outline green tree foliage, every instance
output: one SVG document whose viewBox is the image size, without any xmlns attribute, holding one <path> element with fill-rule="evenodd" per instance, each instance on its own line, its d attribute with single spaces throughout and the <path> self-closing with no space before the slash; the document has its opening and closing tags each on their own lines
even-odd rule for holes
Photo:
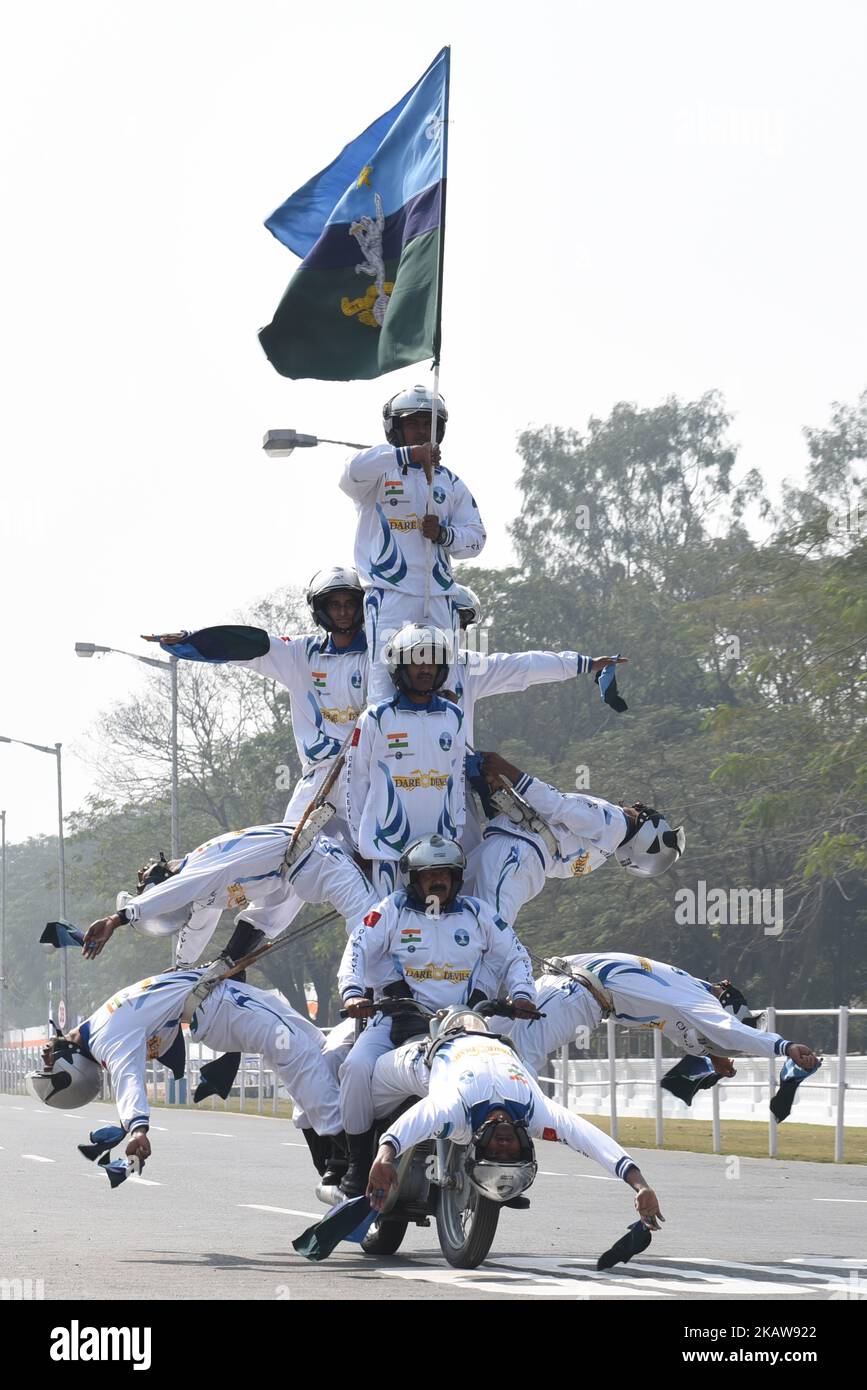
<svg viewBox="0 0 867 1390">
<path fill-rule="evenodd" d="M 519 563 L 508 570 L 464 569 L 488 613 L 489 650 L 574 649 L 596 656 L 620 652 L 630 657 L 618 678 L 629 712 L 615 715 L 588 677 L 479 702 L 475 745 L 500 750 L 518 765 L 567 791 L 584 788 L 615 801 L 645 801 L 686 826 L 688 851 L 679 866 L 659 880 L 639 880 L 611 864 L 578 882 L 554 881 L 522 912 L 518 929 L 531 951 L 626 949 L 674 962 L 703 977 L 733 977 L 757 1004 L 824 1008 L 867 995 L 865 652 L 867 648 L 867 539 L 828 520 L 857 505 L 867 451 L 867 392 L 854 407 L 836 405 L 828 427 L 806 429 L 807 464 L 803 486 L 787 485 L 779 512 L 771 513 L 757 474 L 738 477 L 730 420 L 713 392 L 692 403 L 672 398 L 649 410 L 623 403 L 582 432 L 548 427 L 522 435 L 521 509 L 512 529 Z M 238 669 L 181 665 L 183 756 L 181 819 L 185 847 L 232 827 L 278 819 L 297 771 L 285 691 Z M 145 858 L 168 845 L 168 735 L 165 691 L 158 677 L 148 697 L 110 712 L 101 732 L 112 752 L 103 795 L 70 820 L 71 915 L 82 924 L 105 912 Z M 28 1022 L 41 1016 L 49 971 L 33 942 L 57 895 L 52 840 L 14 847 L 10 867 L 12 1011 Z M 303 1008 L 303 983 L 315 980 L 325 1021 L 335 1019 L 334 972 L 346 936 L 339 921 L 270 959 L 266 977 Z M 763 923 L 691 923 L 684 919 L 685 889 L 697 896 L 704 889 L 782 891 L 783 933 L 766 934 Z M 90 1007 L 119 984 L 163 965 L 169 946 L 120 933 L 96 966 L 76 965 L 81 997 Z M 286 592 L 244 617 L 276 633 L 310 627 L 296 595 Z M 761 540 L 746 525 L 768 517 Z M 308 908 L 300 924 L 322 914 Z"/>
</svg>

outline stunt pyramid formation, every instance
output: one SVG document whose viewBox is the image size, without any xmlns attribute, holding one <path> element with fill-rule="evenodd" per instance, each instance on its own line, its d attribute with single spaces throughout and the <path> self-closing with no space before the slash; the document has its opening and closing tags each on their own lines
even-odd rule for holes
<svg viewBox="0 0 867 1390">
<path fill-rule="evenodd" d="M 466 1172 L 473 1189 L 488 1201 L 523 1206 L 536 1173 L 534 1139 L 564 1142 L 633 1188 L 639 1220 L 603 1257 L 606 1266 L 641 1253 L 662 1221 L 659 1201 L 630 1156 L 601 1130 L 544 1096 L 537 1079 L 550 1052 L 611 1016 L 628 1027 L 658 1028 L 685 1054 L 668 1087 L 685 1101 L 732 1071 L 732 1054 L 785 1058 L 785 1099 L 820 1062 L 808 1047 L 750 1026 L 745 1000 L 728 982 L 705 982 L 656 959 L 607 949 L 550 958 L 538 980 L 515 927 L 522 908 L 557 877 L 575 883 L 611 863 L 639 878 L 658 877 L 685 853 L 685 833 L 650 806 L 559 790 L 493 752 L 475 750 L 473 725 L 476 700 L 592 675 L 612 712 L 627 708 L 615 682 L 622 655 L 588 656 L 573 650 L 479 654 L 471 639 L 483 616 L 478 596 L 454 578 L 453 561 L 479 557 L 487 536 L 471 490 L 441 462 L 448 414 L 443 399 L 419 385 L 394 394 L 383 409 L 385 443 L 355 454 L 339 481 L 357 512 L 354 567 L 322 568 L 306 590 L 314 631 L 290 638 L 250 627 L 224 625 L 154 638 L 180 660 L 238 664 L 286 687 L 301 772 L 281 822 L 218 836 L 173 863 L 161 858 L 141 871 L 136 892 L 120 892 L 115 911 L 91 924 L 82 951 L 91 960 L 125 927 L 152 937 L 176 936 L 176 967 L 120 989 L 77 1028 L 49 1043 L 33 1086 L 41 1101 L 64 1109 L 84 1105 L 99 1094 L 103 1068 L 109 1075 L 120 1126 L 95 1131 L 83 1153 L 106 1168 L 114 1186 L 152 1155 L 145 1068 L 153 1058 L 184 1075 L 184 1032 L 228 1056 L 206 1069 L 197 1097 L 229 1093 L 239 1053 L 260 1053 L 292 1097 L 326 1200 L 364 1199 L 375 1214 L 387 1206 L 402 1157 L 412 1146 L 444 1133 L 466 1149 Z M 305 903 L 330 904 L 345 921 L 347 940 L 337 977 L 346 1021 L 327 1035 L 277 997 L 246 983 L 243 963 L 282 939 Z M 224 910 L 236 913 L 231 940 L 216 959 L 201 963 Z M 469 1011 L 499 999 L 506 1020 L 493 1034 Z M 458 1023 L 431 1044 L 426 1021 L 457 1009 Z"/>
</svg>

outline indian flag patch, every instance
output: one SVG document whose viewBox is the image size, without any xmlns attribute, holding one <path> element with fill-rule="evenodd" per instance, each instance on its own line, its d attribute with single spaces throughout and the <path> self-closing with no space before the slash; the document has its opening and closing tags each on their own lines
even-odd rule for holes
<svg viewBox="0 0 867 1390">
<path fill-rule="evenodd" d="M 327 676 L 326 672 L 319 672 L 313 671 L 312 673 L 314 688 L 320 690 L 325 688 L 327 681 Z"/>
<path fill-rule="evenodd" d="M 409 926 L 402 928 L 400 945 L 405 947 L 412 946 L 412 947 L 421 945 L 422 935 L 421 928 L 416 926 Z"/>
<path fill-rule="evenodd" d="M 390 751 L 408 749 L 408 735 L 404 732 L 395 732 L 387 734 L 388 747 Z"/>
<path fill-rule="evenodd" d="M 404 493 L 403 482 L 399 480 L 394 481 L 386 481 L 384 485 L 384 493 L 386 498 L 397 497 L 401 497 Z"/>
</svg>

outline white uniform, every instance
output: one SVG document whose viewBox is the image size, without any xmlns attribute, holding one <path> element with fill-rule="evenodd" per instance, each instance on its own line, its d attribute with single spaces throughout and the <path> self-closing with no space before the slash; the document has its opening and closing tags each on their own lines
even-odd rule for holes
<svg viewBox="0 0 867 1390">
<path fill-rule="evenodd" d="M 322 1054 L 326 1036 L 287 1004 L 258 989 L 229 980 L 216 986 L 193 1016 L 189 1035 L 217 1050 L 261 1053 L 307 1116 L 311 1125 L 322 1135 L 340 1132 L 337 1084 Z M 166 972 L 140 981 L 116 993 L 81 1025 L 82 1040 L 92 1056 L 108 1070 L 121 1124 L 128 1132 L 138 1124 L 149 1124 L 150 1112 L 146 1087 L 146 1062 L 164 1056 L 178 1036 L 184 1002 L 203 974 L 202 970 Z"/>
<path fill-rule="evenodd" d="M 433 483 L 433 511 L 448 530 L 444 544 L 433 544 L 423 537 L 419 526 L 427 511 L 428 486 L 423 467 L 410 462 L 410 450 L 384 444 L 359 453 L 346 464 L 339 487 L 353 499 L 358 513 L 354 563 L 365 590 L 365 622 L 371 658 L 369 697 L 373 704 L 390 696 L 391 681 L 381 657 L 384 644 L 407 622 L 428 622 L 457 635 L 457 611 L 451 599 L 455 583 L 451 568 L 452 560 L 479 556 L 487 538 L 476 504 L 464 483 L 446 467 L 435 467 Z M 424 596 L 429 575 L 430 602 L 425 613 Z"/>
<path fill-rule="evenodd" d="M 336 649 L 331 636 L 318 632 L 292 637 L 269 636 L 269 651 L 260 657 L 244 660 L 200 656 L 196 646 L 197 633 L 190 633 L 182 644 L 163 645 L 165 651 L 184 659 L 227 662 L 255 672 L 282 685 L 289 693 L 292 730 L 303 774 L 295 786 L 283 818 L 294 824 L 320 787 L 367 700 L 369 661 L 365 633 L 359 633 L 348 648 Z M 344 833 L 342 810 L 345 800 L 345 785 L 340 778 L 331 796 L 339 812 L 331 831 Z M 211 638 L 208 649 L 213 652 L 215 644 Z"/>
<path fill-rule="evenodd" d="M 452 702 L 433 696 L 425 706 L 415 705 L 403 695 L 396 694 L 389 700 L 369 708 L 362 716 L 347 757 L 347 820 L 361 857 L 373 861 L 373 884 L 383 897 L 396 887 L 397 862 L 408 845 L 423 834 L 438 833 L 449 839 L 456 839 L 465 816 L 464 789 L 465 742 L 462 713 Z"/>
<path fill-rule="evenodd" d="M 504 815 L 495 817 L 486 827 L 482 843 L 469 856 L 467 879 L 471 891 L 493 904 L 501 915 L 513 924 L 523 905 L 540 893 L 547 878 L 571 878 L 583 876 L 610 858 L 629 830 L 623 810 L 606 801 L 579 793 L 565 794 L 549 785 L 526 775 L 515 785 L 517 790 L 549 826 L 557 846 L 554 853 L 542 836 L 523 826 L 517 826 Z"/>
<path fill-rule="evenodd" d="M 777 1033 L 759 1032 L 735 1019 L 712 994 L 708 984 L 671 965 L 627 953 L 595 952 L 564 957 L 571 967 L 591 970 L 601 979 L 614 1004 L 612 1015 L 618 1024 L 629 1027 L 658 1029 L 679 1049 L 695 1055 L 733 1055 L 769 1056 L 784 1055 L 788 1042 Z M 510 1035 L 524 1060 L 538 1073 L 551 1053 L 572 1040 L 579 1025 L 595 1029 L 603 1017 L 600 1006 L 583 984 L 552 974 L 537 980 L 538 1009 L 546 1015 L 543 1019 L 505 1021 L 501 1031 Z"/>
<path fill-rule="evenodd" d="M 600 1164 L 606 1172 L 623 1179 L 635 1162 L 615 1141 L 581 1117 L 545 1098 L 534 1079 L 525 1071 L 512 1048 L 492 1037 L 476 1033 L 459 1036 L 437 1050 L 430 1069 L 428 1095 L 398 1118 L 382 1136 L 382 1142 L 393 1144 L 398 1155 L 416 1144 L 432 1137 L 446 1137 L 459 1144 L 467 1144 L 494 1107 L 502 1105 L 514 1120 L 525 1119 L 529 1136 L 562 1143 Z M 426 1069 L 422 1060 L 417 1066 L 420 1082 Z"/>
<path fill-rule="evenodd" d="M 338 972 L 338 985 L 344 1001 L 361 996 L 367 984 L 374 980 L 379 987 L 402 980 L 420 1004 L 429 1011 L 467 1002 L 482 974 L 505 979 L 509 995 L 534 999 L 535 989 L 528 955 L 511 928 L 486 903 L 460 895 L 438 916 L 428 916 L 424 907 L 418 907 L 404 890 L 397 891 L 372 910 L 349 939 Z M 346 1131 L 355 1134 L 368 1129 L 374 1118 L 370 1085 L 376 1058 L 392 1047 L 391 1018 L 377 1015 L 363 1032 L 341 1068 L 341 1105 Z"/>
<path fill-rule="evenodd" d="M 464 714 L 464 730 L 468 748 L 475 745 L 474 722 L 476 700 L 495 695 L 520 692 L 534 685 L 565 681 L 590 671 L 592 657 L 569 651 L 555 652 L 532 651 L 486 655 L 475 651 L 461 651 L 446 680 L 446 687 L 454 693 Z M 466 788 L 466 817 L 461 839 L 462 846 L 467 854 L 481 842 L 482 826 L 477 813 L 475 799 Z"/>
<path fill-rule="evenodd" d="M 133 928 L 151 937 L 179 933 L 176 958 L 182 966 L 196 962 L 215 932 L 223 909 L 236 909 L 271 939 L 288 926 L 306 902 L 330 901 L 351 925 L 378 900 L 364 874 L 336 842 L 323 835 L 287 871 L 283 860 L 292 835 L 292 827 L 282 823 L 229 832 L 208 841 L 185 857 L 178 874 L 148 889 L 125 906 Z"/>
</svg>

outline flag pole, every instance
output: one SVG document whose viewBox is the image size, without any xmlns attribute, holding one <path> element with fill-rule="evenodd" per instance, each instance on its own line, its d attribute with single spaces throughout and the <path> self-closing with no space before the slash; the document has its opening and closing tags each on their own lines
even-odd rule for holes
<svg viewBox="0 0 867 1390">
<path fill-rule="evenodd" d="M 433 394 L 433 408 L 431 414 L 431 446 L 437 443 L 439 380 L 441 346 L 442 294 L 443 289 L 446 205 L 448 166 L 448 135 L 450 80 L 450 46 L 446 47 L 447 54 L 441 134 L 443 154 L 442 163 L 443 171 L 439 258 L 438 263 L 436 308 L 433 348 L 433 367 L 434 371 Z M 430 621 L 430 602 L 434 541 L 429 541 L 429 562 L 426 568 L 424 614 L 425 623 Z M 431 515 L 434 506 L 433 489 L 433 466 L 428 483 L 426 514 Z"/>
</svg>

